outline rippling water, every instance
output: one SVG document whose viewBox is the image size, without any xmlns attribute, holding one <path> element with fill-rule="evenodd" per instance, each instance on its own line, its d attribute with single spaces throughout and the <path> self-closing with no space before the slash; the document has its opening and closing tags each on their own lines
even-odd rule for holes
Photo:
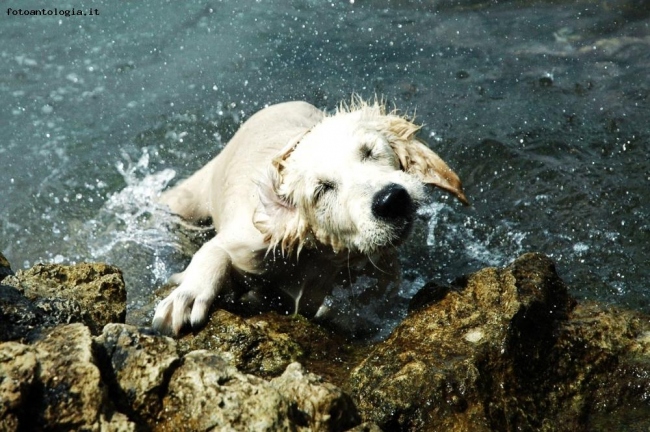
<svg viewBox="0 0 650 432">
<path fill-rule="evenodd" d="M 162 188 L 194 171 L 220 150 L 242 121 L 266 105 L 299 98 L 328 110 L 354 92 L 370 98 L 378 93 L 425 124 L 422 136 L 460 174 L 473 205 L 465 209 L 438 193 L 424 210 L 412 242 L 404 247 L 405 282 L 399 294 L 401 305 L 428 279 L 447 281 L 487 265 L 504 265 L 525 251 L 541 251 L 553 257 L 576 297 L 600 300 L 650 312 L 646 291 L 650 277 L 650 166 L 649 125 L 650 12 L 642 1 L 580 2 L 529 5 L 515 1 L 492 7 L 492 2 L 370 2 L 262 1 L 240 6 L 233 1 L 159 2 L 149 0 L 134 2 L 93 1 L 99 15 L 76 17 L 3 15 L 0 19 L 0 185 L 0 248 L 16 269 L 46 262 L 108 261 L 122 268 L 128 283 L 130 311 L 150 301 L 151 291 L 187 263 L 195 234 L 182 228 L 153 203 Z M 345 304 L 347 293 L 338 289 L 331 301 Z M 17 1 L 4 4 L 16 9 L 34 6 Z M 380 323 L 386 318 L 366 309 L 365 314 Z M 75 1 L 57 8 L 81 7 Z"/>
</svg>

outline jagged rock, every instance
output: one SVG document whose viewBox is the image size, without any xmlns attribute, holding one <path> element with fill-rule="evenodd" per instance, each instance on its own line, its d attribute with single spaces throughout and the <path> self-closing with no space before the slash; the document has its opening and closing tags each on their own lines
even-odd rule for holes
<svg viewBox="0 0 650 432">
<path fill-rule="evenodd" d="M 92 348 L 92 340 L 89 329 L 79 323 L 55 328 L 33 345 L 39 362 L 38 380 L 44 389 L 38 412 L 34 419 L 34 425 L 42 424 L 71 429 L 86 427 L 97 423 L 102 413 L 103 404 L 106 400 L 105 388 L 102 383 L 100 371 L 94 363 Z"/>
<path fill-rule="evenodd" d="M 314 431 L 339 431 L 346 430 L 360 423 L 360 417 L 352 399 L 339 388 L 331 384 L 323 382 L 322 378 L 316 375 L 305 372 L 299 363 L 291 363 L 281 376 L 271 380 L 271 385 L 292 402 L 292 406 L 296 409 L 292 418 L 302 418 L 305 426 Z"/>
<path fill-rule="evenodd" d="M 56 327 L 43 333 L 32 345 L 25 345 L 14 342 L 0 343 L 0 420 L 3 430 L 79 430 L 100 431 L 135 430 L 135 425 L 122 414 L 114 412 L 101 377 L 100 371 L 96 366 L 92 346 L 92 340 L 89 329 L 80 323 Z"/>
<path fill-rule="evenodd" d="M 344 336 L 301 316 L 282 315 L 271 312 L 254 316 L 246 319 L 248 323 L 272 334 L 282 335 L 282 339 L 298 345 L 300 349 L 300 355 L 295 357 L 292 361 L 299 361 L 308 370 L 322 377 L 327 381 L 340 386 L 346 381 L 349 375 L 350 365 L 356 365 L 367 351 L 366 344 L 354 344 Z M 253 370 L 249 373 L 257 374 Z"/>
<path fill-rule="evenodd" d="M 81 324 L 58 325 L 60 321 L 86 321 L 95 330 L 110 316 L 87 302 L 92 295 L 112 306 L 125 306 L 118 290 L 123 290 L 122 277 L 108 266 L 83 264 L 79 266 L 37 266 L 6 279 L 7 285 L 0 286 L 0 313 L 5 324 L 0 331 L 3 339 L 18 339 L 31 345 L 10 342 L 0 345 L 0 430 L 23 430 L 38 428 L 102 430 L 166 429 L 194 430 L 214 418 L 195 410 L 197 401 L 209 401 L 215 394 L 225 398 L 226 406 L 215 408 L 220 419 L 216 424 L 245 426 L 260 429 L 268 421 L 268 430 L 336 430 L 337 425 L 358 423 L 358 415 L 350 398 L 333 385 L 323 383 L 314 375 L 304 373 L 295 365 L 273 385 L 268 381 L 239 372 L 232 363 L 263 376 L 280 376 L 289 363 L 303 355 L 302 348 L 288 335 L 291 329 L 301 327 L 317 327 L 307 321 L 276 316 L 279 323 L 257 317 L 246 320 L 222 311 L 215 314 L 216 318 L 203 334 L 188 336 L 177 353 L 177 342 L 125 324 L 107 324 L 99 337 L 91 338 L 91 328 Z M 205 380 L 205 392 L 196 389 L 183 393 L 183 371 L 198 374 Z M 180 368 L 181 356 L 193 347 L 211 347 L 216 351 L 203 356 L 194 352 L 186 355 Z M 239 406 L 231 402 L 251 407 L 248 417 L 240 415 Z M 309 340 L 311 332 L 300 330 L 299 334 Z M 219 353 L 230 359 L 226 369 L 222 370 L 225 364 Z M 222 378 L 229 383 L 223 388 L 216 388 L 210 384 L 223 385 Z M 314 397 L 313 406 L 307 403 L 307 397 Z M 179 399 L 187 404 L 183 412 Z"/>
<path fill-rule="evenodd" d="M 180 353 L 184 353 L 199 349 L 205 349 L 227 353 L 227 359 L 242 372 L 264 377 L 279 376 L 292 361 L 300 360 L 303 356 L 303 350 L 288 334 L 277 331 L 265 321 L 257 320 L 249 322 L 243 318 L 219 308 L 211 316 L 207 325 L 197 333 L 187 335 L 178 341 Z"/>
<path fill-rule="evenodd" d="M 347 430 L 347 432 L 383 432 L 381 428 L 377 425 L 374 423 L 366 422 Z"/>
<path fill-rule="evenodd" d="M 21 425 L 21 420 L 25 415 L 34 385 L 37 363 L 35 354 L 28 346 L 15 342 L 0 344 L 0 429 L 4 431 L 17 431 Z"/>
<path fill-rule="evenodd" d="M 0 253 L 0 281 L 1 281 L 7 276 L 15 274 L 12 270 L 8 261 L 2 253 Z"/>
<path fill-rule="evenodd" d="M 504 269 L 487 268 L 443 288 L 430 283 L 413 300 L 410 313 L 386 341 L 367 347 L 350 344 L 308 320 L 269 313 L 247 318 L 217 310 L 204 330 L 176 341 L 126 324 L 108 324 L 100 335 L 92 338 L 90 328 L 80 323 L 55 326 L 68 305 L 83 305 L 74 299 L 73 286 L 101 291 L 92 278 L 106 281 L 107 273 L 87 270 L 87 278 L 62 276 L 70 269 L 55 268 L 31 270 L 38 277 L 7 276 L 0 287 L 0 336 L 21 339 L 0 344 L 0 430 L 203 430 L 216 429 L 251 430 L 334 431 L 422 430 L 475 431 L 502 430 L 580 431 L 628 429 L 646 430 L 650 422 L 650 316 L 572 300 L 548 257 L 528 253 Z M 49 314 L 38 304 L 44 297 L 26 298 L 15 286 L 27 293 L 64 291 L 71 297 L 48 302 L 59 313 Z M 328 382 L 333 381 L 353 397 Z M 325 375 L 326 380 L 305 370 Z"/>
<path fill-rule="evenodd" d="M 318 376 L 305 372 L 298 363 L 291 364 L 282 375 L 269 382 L 256 376 L 241 373 L 217 353 L 203 350 L 191 352 L 179 360 L 174 339 L 144 333 L 135 327 L 122 324 L 108 324 L 100 336 L 93 339 L 87 326 L 77 323 L 42 331 L 30 345 L 8 342 L 0 345 L 0 429 L 13 431 L 37 429 L 80 430 L 133 430 L 137 427 L 154 430 L 206 430 L 228 428 L 242 430 L 339 431 L 356 425 L 361 421 L 351 398 L 334 385 L 326 383 Z"/>
<path fill-rule="evenodd" d="M 0 327 L 0 342 L 21 339 L 35 329 L 52 326 L 56 324 L 51 321 L 49 316 L 39 309 L 30 301 L 24 297 L 20 291 L 13 287 L 5 285 L 0 285 L 0 321 L 2 324 Z"/>
<path fill-rule="evenodd" d="M 246 318 L 218 308 L 211 314 L 208 324 L 198 332 L 186 335 L 177 340 L 180 354 L 199 349 L 207 349 L 221 353 L 224 358 L 243 372 L 266 378 L 276 377 L 282 374 L 290 363 L 298 361 L 313 372 L 340 386 L 349 376 L 349 363 L 358 361 L 364 348 L 355 347 L 346 338 L 301 316 L 289 316 L 271 312 L 262 313 Z"/>
<path fill-rule="evenodd" d="M 144 334 L 135 327 L 123 324 L 108 324 L 101 335 L 95 339 L 103 365 L 104 374 L 108 382 L 113 401 L 124 411 L 130 413 L 141 422 L 152 426 L 162 405 L 162 399 L 170 376 L 179 361 L 175 341 L 167 337 Z"/>
<path fill-rule="evenodd" d="M 649 322 L 631 313 L 625 314 L 599 309 L 593 310 L 575 306 L 549 258 L 527 253 L 505 269 L 484 269 L 468 277 L 460 287 L 453 288 L 441 299 L 425 307 L 421 301 L 385 342 L 380 343 L 352 373 L 349 387 L 364 419 L 375 422 L 387 430 L 444 430 L 448 431 L 529 430 L 569 431 L 584 430 L 607 430 L 596 426 L 600 413 L 614 413 L 617 407 L 635 406 L 643 415 L 650 413 L 646 395 L 650 389 Z"/>
<path fill-rule="evenodd" d="M 100 263 L 82 263 L 72 266 L 49 264 L 39 264 L 27 270 L 19 270 L 16 275 L 6 277 L 2 283 L 14 287 L 24 294 L 27 299 L 32 301 L 35 307 L 49 318 L 42 324 L 81 322 L 87 325 L 94 334 L 99 334 L 106 323 L 114 322 L 124 322 L 126 311 L 126 291 L 121 271 L 115 267 Z"/>
<path fill-rule="evenodd" d="M 513 389 L 527 399 L 524 407 L 543 406 L 549 418 L 554 418 L 555 424 L 547 430 L 574 430 L 597 431 L 626 430 L 650 430 L 650 317 L 633 311 L 611 308 L 594 303 L 578 304 L 571 314 L 568 321 L 558 328 L 555 345 L 546 353 L 546 364 L 540 365 L 538 376 L 528 382 L 536 387 L 536 391 L 522 383 Z M 511 399 L 504 399 L 502 411 L 506 414 L 511 413 L 513 403 Z"/>
<path fill-rule="evenodd" d="M 269 381 L 250 375 L 242 374 L 218 354 L 210 351 L 198 350 L 188 354 L 183 358 L 181 366 L 172 375 L 156 430 L 193 431 L 218 430 L 273 431 L 332 431 L 345 430 L 359 423 L 359 417 L 350 398 L 333 385 L 322 383 L 317 376 L 304 373 L 300 365 L 296 363 L 290 365 L 282 376 Z"/>
<path fill-rule="evenodd" d="M 251 431 L 290 431 L 293 425 L 289 416 L 291 406 L 288 400 L 282 397 L 279 392 L 262 379 L 241 373 L 216 353 L 201 350 L 191 352 L 184 357 L 181 365 L 173 374 L 170 381 L 167 394 L 164 399 L 157 430 L 166 431 L 246 430 Z"/>
</svg>

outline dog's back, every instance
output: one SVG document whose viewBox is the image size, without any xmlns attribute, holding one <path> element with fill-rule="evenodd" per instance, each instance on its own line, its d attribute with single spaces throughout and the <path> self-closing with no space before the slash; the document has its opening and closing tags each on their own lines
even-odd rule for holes
<svg viewBox="0 0 650 432">
<path fill-rule="evenodd" d="M 272 159 L 291 139 L 304 133 L 324 118 L 324 113 L 306 102 L 287 102 L 268 107 L 258 112 L 244 123 L 220 154 L 193 175 L 162 195 L 160 201 L 169 206 L 172 212 L 179 215 L 186 220 L 195 223 L 212 218 L 213 224 L 218 232 L 231 223 L 242 224 L 242 217 L 252 224 L 252 215 L 258 202 L 256 182 L 264 175 Z"/>
</svg>

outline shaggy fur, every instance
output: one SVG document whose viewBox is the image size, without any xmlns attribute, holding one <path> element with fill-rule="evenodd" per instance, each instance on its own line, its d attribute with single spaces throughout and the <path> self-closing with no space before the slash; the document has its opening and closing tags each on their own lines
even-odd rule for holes
<svg viewBox="0 0 650 432">
<path fill-rule="evenodd" d="M 442 159 L 416 138 L 419 127 L 407 118 L 386 110 L 382 103 L 368 104 L 356 98 L 349 106 L 342 105 L 334 115 L 328 115 L 305 102 L 289 102 L 265 108 L 246 121 L 221 153 L 192 176 L 161 196 L 161 201 L 191 223 L 211 219 L 218 234 L 199 249 L 185 271 L 172 277 L 172 282 L 180 284 L 156 309 L 153 325 L 160 332 L 176 335 L 187 325 L 198 328 L 206 321 L 211 304 L 224 288 L 237 286 L 247 298 L 265 298 L 269 287 L 278 287 L 293 299 L 295 310 L 310 315 L 316 315 L 337 274 L 355 271 L 376 277 L 381 288 L 398 280 L 399 270 L 393 249 L 408 235 L 417 208 L 425 198 L 427 184 L 446 190 L 466 204 L 460 180 Z"/>
</svg>

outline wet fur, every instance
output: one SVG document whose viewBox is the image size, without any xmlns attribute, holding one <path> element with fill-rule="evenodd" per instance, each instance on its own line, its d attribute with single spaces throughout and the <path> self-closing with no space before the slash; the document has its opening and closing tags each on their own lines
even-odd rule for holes
<svg viewBox="0 0 650 432">
<path fill-rule="evenodd" d="M 161 332 L 177 336 L 184 326 L 200 327 L 207 319 L 210 307 L 219 293 L 231 286 L 234 281 L 244 286 L 250 297 L 262 298 L 269 285 L 280 288 L 295 301 L 295 310 L 310 315 L 317 314 L 337 275 L 357 271 L 377 278 L 380 291 L 399 280 L 399 270 L 394 249 L 408 232 L 410 221 L 408 217 L 387 221 L 374 215 L 373 205 L 379 194 L 392 184 L 404 189 L 416 208 L 425 198 L 427 184 L 447 190 L 466 203 L 459 178 L 443 160 L 415 137 L 419 127 L 407 118 L 386 110 L 383 104 L 376 102 L 369 104 L 357 98 L 349 105 L 342 105 L 336 113 L 329 115 L 304 102 L 290 102 L 269 107 L 252 116 L 240 129 L 220 154 L 189 178 L 162 195 L 161 199 L 173 212 L 192 222 L 211 219 L 218 234 L 199 249 L 184 272 L 174 276 L 171 280 L 179 285 L 156 309 L 152 326 Z"/>
</svg>

